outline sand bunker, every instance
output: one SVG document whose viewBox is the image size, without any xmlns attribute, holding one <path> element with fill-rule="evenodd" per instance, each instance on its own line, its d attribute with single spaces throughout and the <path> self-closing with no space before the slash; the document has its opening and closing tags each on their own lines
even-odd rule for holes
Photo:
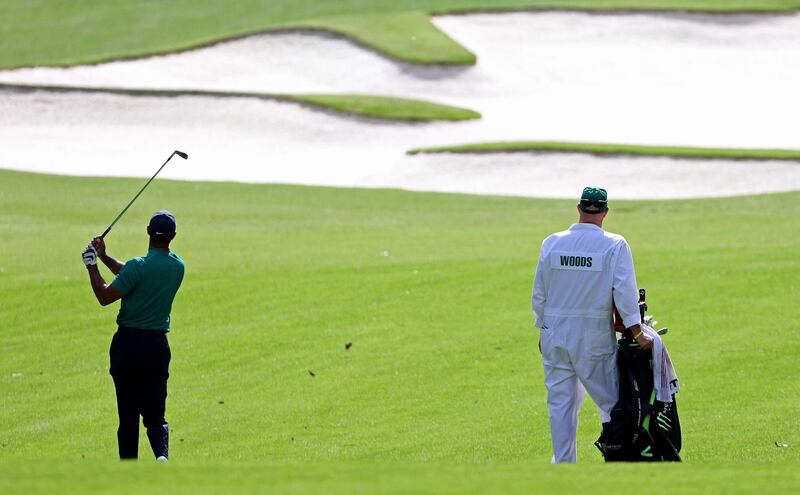
<svg viewBox="0 0 800 495">
<path fill-rule="evenodd" d="M 227 99 L 200 97 L 159 98 L 87 94 L 0 91 L 0 167 L 70 174 L 148 176 L 161 157 L 176 147 L 190 151 L 192 160 L 165 173 L 172 178 L 403 188 L 425 190 L 572 198 L 582 183 L 600 182 L 615 190 L 615 197 L 697 197 L 800 189 L 800 164 L 766 163 L 533 154 L 404 156 L 406 149 L 423 146 L 515 139 L 560 140 L 708 146 L 800 148 L 792 117 L 800 113 L 800 100 L 794 97 L 800 78 L 800 15 L 777 16 L 544 13 L 517 13 L 438 17 L 436 24 L 479 56 L 477 67 L 415 67 L 389 60 L 340 38 L 309 33 L 265 34 L 174 55 L 67 69 L 39 68 L 0 72 L 0 82 L 32 84 L 161 89 L 202 89 L 219 91 L 367 93 L 429 99 L 479 110 L 485 118 L 477 122 L 420 124 L 385 123 L 341 117 L 288 104 L 241 98 Z"/>
</svg>

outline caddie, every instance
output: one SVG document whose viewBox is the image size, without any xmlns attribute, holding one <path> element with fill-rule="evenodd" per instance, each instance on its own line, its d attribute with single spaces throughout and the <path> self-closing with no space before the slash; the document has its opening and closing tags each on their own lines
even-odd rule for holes
<svg viewBox="0 0 800 495">
<path fill-rule="evenodd" d="M 110 347 L 110 371 L 115 385 L 119 419 L 118 436 L 119 458 L 124 459 L 138 458 L 139 419 L 141 415 L 153 453 L 158 461 L 166 462 L 168 458 L 168 424 L 165 419 L 165 410 L 171 354 L 166 335 L 170 330 L 170 315 L 173 301 L 184 277 L 184 261 L 170 249 L 170 244 L 176 233 L 176 218 L 167 210 L 155 212 L 146 230 L 149 236 L 149 248 L 146 256 L 131 259 L 124 263 L 107 254 L 104 241 L 101 237 L 94 238 L 82 254 L 94 293 L 99 303 L 104 306 L 122 299 L 116 322 L 118 326 Z M 110 284 L 106 284 L 97 266 L 98 256 L 116 277 Z"/>
<path fill-rule="evenodd" d="M 618 374 L 616 366 L 616 338 L 613 328 L 612 305 L 616 306 L 626 328 L 630 329 L 643 351 L 652 347 L 652 338 L 642 331 L 637 287 L 631 250 L 623 236 L 603 231 L 602 224 L 609 212 L 606 189 L 586 186 L 577 205 L 579 221 L 568 229 L 551 235 L 543 241 L 533 284 L 532 308 L 540 334 L 539 346 L 543 362 L 553 450 L 552 463 L 577 462 L 576 437 L 579 411 L 586 390 L 599 409 L 603 423 L 610 421 L 610 413 L 618 399 Z"/>
</svg>

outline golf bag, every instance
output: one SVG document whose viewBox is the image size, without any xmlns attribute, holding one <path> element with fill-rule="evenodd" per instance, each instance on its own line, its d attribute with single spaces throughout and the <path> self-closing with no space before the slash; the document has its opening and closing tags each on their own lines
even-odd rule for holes
<svg viewBox="0 0 800 495">
<path fill-rule="evenodd" d="M 622 461 L 627 462 L 643 462 L 666 461 L 680 462 L 681 433 L 677 407 L 673 393 L 671 403 L 657 401 L 654 384 L 652 366 L 652 351 L 642 351 L 629 331 L 625 330 L 618 342 L 617 362 L 619 374 L 619 400 L 611 412 L 609 422 L 603 424 L 602 432 L 595 444 L 602 454 L 606 462 Z M 644 302 L 644 289 L 640 289 L 640 310 L 643 316 L 647 308 Z"/>
</svg>

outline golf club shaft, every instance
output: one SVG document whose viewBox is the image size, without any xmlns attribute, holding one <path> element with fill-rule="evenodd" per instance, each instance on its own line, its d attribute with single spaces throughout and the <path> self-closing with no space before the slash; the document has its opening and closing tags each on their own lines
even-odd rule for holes
<svg viewBox="0 0 800 495">
<path fill-rule="evenodd" d="M 148 181 L 144 185 L 128 204 L 119 214 L 109 226 L 99 237 L 102 239 L 109 233 L 112 228 L 123 215 L 135 201 L 149 184 L 155 178 L 171 159 L 175 154 L 180 154 L 178 155 L 185 159 L 187 155 L 185 153 L 179 152 L 177 150 L 172 153 L 162 165 Z"/>
</svg>

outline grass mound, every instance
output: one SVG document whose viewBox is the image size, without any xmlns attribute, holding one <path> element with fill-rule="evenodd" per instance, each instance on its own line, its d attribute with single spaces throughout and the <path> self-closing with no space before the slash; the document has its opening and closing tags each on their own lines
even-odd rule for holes
<svg viewBox="0 0 800 495">
<path fill-rule="evenodd" d="M 353 115 L 383 120 L 428 122 L 433 121 L 459 121 L 477 119 L 481 117 L 480 113 L 464 108 L 451 106 L 423 100 L 359 94 L 288 94 L 194 90 L 152 90 L 91 87 L 43 86 L 7 84 L 0 83 L 0 90 L 25 92 L 40 91 L 67 93 L 71 92 L 121 94 L 131 96 L 158 96 L 162 97 L 201 96 L 216 98 L 252 98 L 283 101 L 298 103 L 347 115 Z"/>
<path fill-rule="evenodd" d="M 286 95 L 286 99 L 300 102 L 344 113 L 388 120 L 417 121 L 459 121 L 477 119 L 481 117 L 479 113 L 465 108 L 455 107 L 422 100 L 380 96 L 362 95 L 308 94 L 300 95 Z"/>
<path fill-rule="evenodd" d="M 340 33 L 391 57 L 413 63 L 438 64 L 475 64 L 475 55 L 431 24 L 428 14 L 479 11 L 566 9 L 598 11 L 639 10 L 718 12 L 785 12 L 800 9 L 800 0 L 539 0 L 352 0 L 348 1 L 240 0 L 233 5 L 215 0 L 172 0 L 168 2 L 110 2 L 99 0 L 32 2 L 2 0 L 3 12 L 0 22 L 4 50 L 0 50 L 0 69 L 44 65 L 61 66 L 91 63 L 179 51 L 263 31 L 286 29 L 320 29 Z"/>
<path fill-rule="evenodd" d="M 666 339 L 683 386 L 678 398 L 684 433 L 684 464 L 658 466 L 603 466 L 592 444 L 599 431 L 597 414 L 587 400 L 579 432 L 579 466 L 552 468 L 542 372 L 529 307 L 532 278 L 541 238 L 574 222 L 574 201 L 241 184 L 156 181 L 131 209 L 107 239 L 110 253 L 125 260 L 146 250 L 145 226 L 151 212 L 166 207 L 177 215 L 179 229 L 174 248 L 186 261 L 186 278 L 173 310 L 172 360 L 167 418 L 171 425 L 171 465 L 158 472 L 141 442 L 142 461 L 134 465 L 116 462 L 114 390 L 108 371 L 108 349 L 117 307 L 100 308 L 94 300 L 78 254 L 89 238 L 101 231 L 143 180 L 62 177 L 0 171 L 0 250 L 0 319 L 3 323 L 2 406 L 0 413 L 0 490 L 4 493 L 51 493 L 61 491 L 137 493 L 155 487 L 168 492 L 365 493 L 465 493 L 572 493 L 584 486 L 640 491 L 643 478 L 653 479 L 653 492 L 662 493 L 790 493 L 799 486 L 800 432 L 796 411 L 800 385 L 795 378 L 800 341 L 787 333 L 800 325 L 795 306 L 800 272 L 798 220 L 792 213 L 800 193 L 706 200 L 643 202 L 613 201 L 606 228 L 625 235 L 633 247 L 639 283 L 648 288 L 650 306 L 660 322 L 672 329 Z"/>
<path fill-rule="evenodd" d="M 580 153 L 599 155 L 624 155 L 703 159 L 739 159 L 762 160 L 783 160 L 800 161 L 800 150 L 780 149 L 748 149 L 660 146 L 594 143 L 535 141 L 522 141 L 518 142 L 500 142 L 480 143 L 412 149 L 407 154 L 438 153 L 504 153 L 525 152 Z"/>
</svg>

